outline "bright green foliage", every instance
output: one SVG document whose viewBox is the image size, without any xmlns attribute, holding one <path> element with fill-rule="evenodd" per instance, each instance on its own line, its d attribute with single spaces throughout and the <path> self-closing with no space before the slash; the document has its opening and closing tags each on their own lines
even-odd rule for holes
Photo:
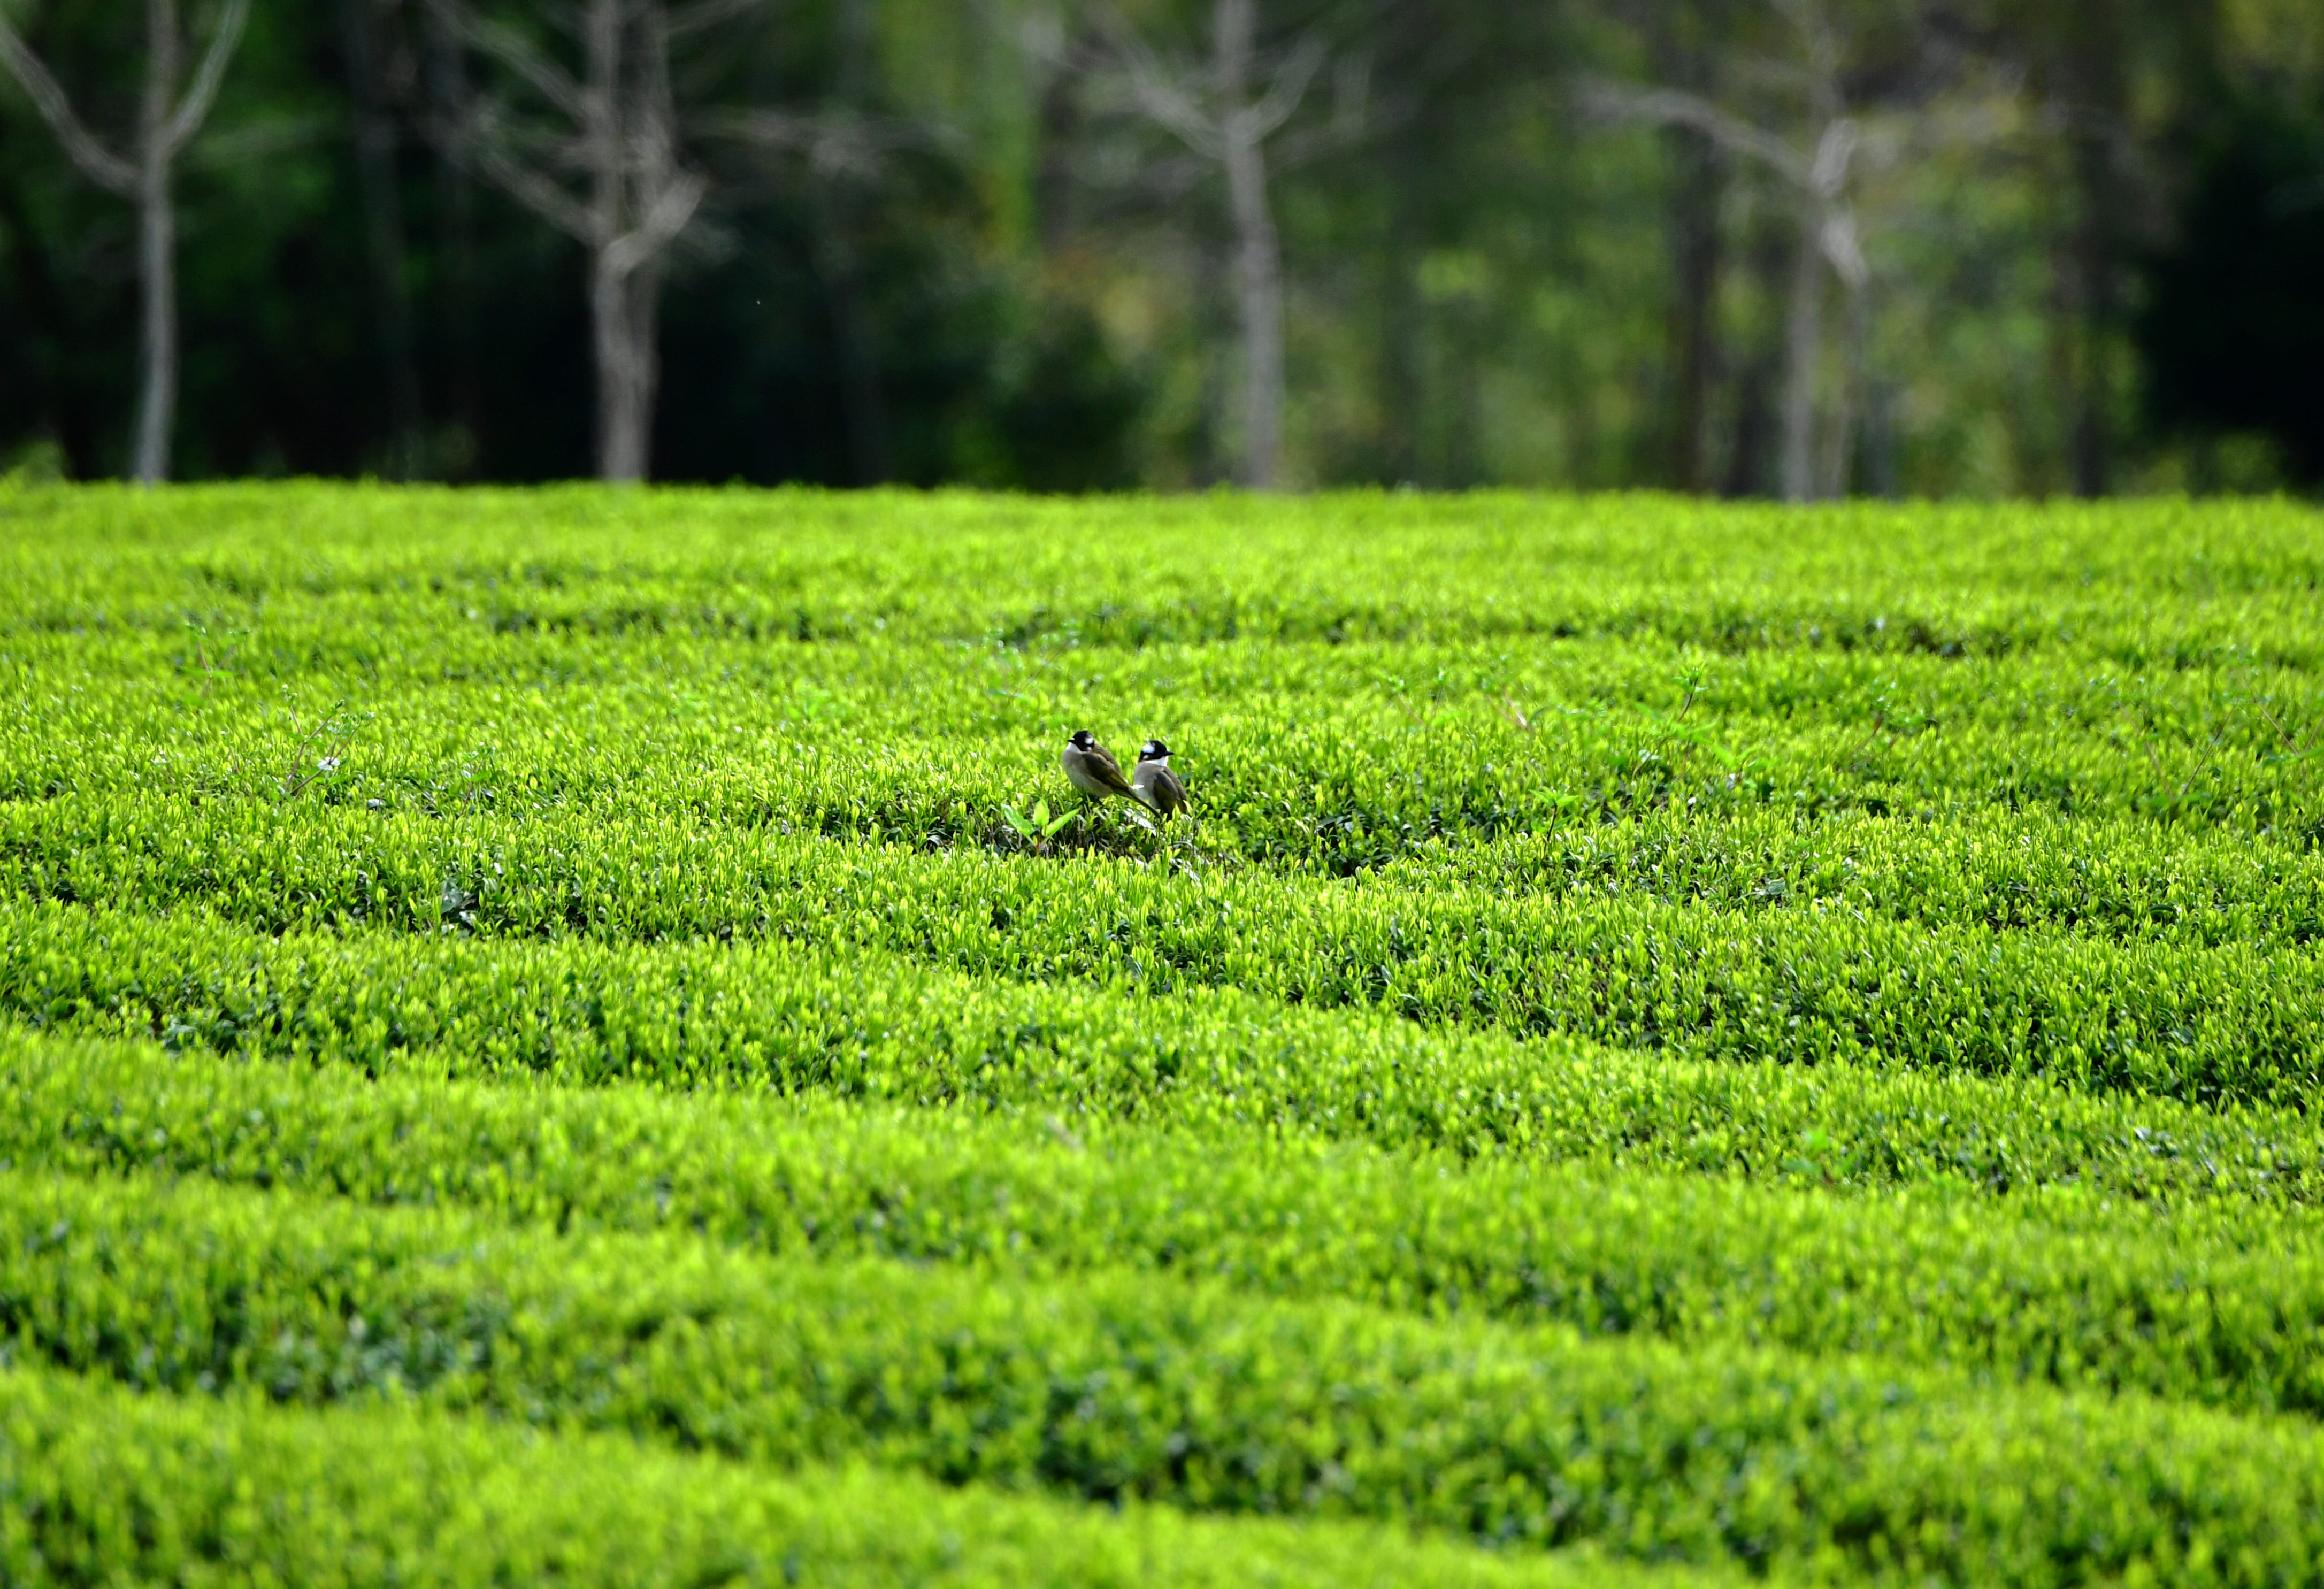
<svg viewBox="0 0 2324 1589">
<path fill-rule="evenodd" d="M 641 1443 L 627 1515 L 705 1474 L 672 1529 L 807 1530 L 836 1573 L 906 1578 L 952 1521 L 848 1534 L 815 1464 L 879 1464 L 910 1520 L 959 1518 L 924 1482 L 1047 1490 L 959 1572 L 1002 1582 L 1017 1559 L 1102 1582 L 1120 1535 L 1075 1507 L 1130 1496 L 1222 1515 L 1149 1549 L 1172 1572 L 1262 1581 L 1287 1534 L 1240 1533 L 1251 1513 L 1352 1514 L 1443 1537 L 1381 1546 L 1374 1576 L 1426 1582 L 1552 1566 L 1538 1547 L 1584 1538 L 1613 1556 L 1924 1584 L 2312 1583 L 2324 1551 L 2324 1275 L 2315 1254 L 2324 1185 L 2324 518 L 2290 503 L 1788 513 L 1648 500 L 1015 502 L 971 496 L 400 493 L 303 488 L 0 494 L 0 1290 L 26 1412 L 0 1463 L 73 1437 L 98 1374 L 168 1391 L 130 1449 L 164 1477 L 198 1430 L 262 1444 L 325 1512 L 426 1550 L 409 1491 L 318 1477 L 375 1430 L 475 1471 L 618 1491 L 593 1429 Z M 1080 821 L 1056 750 L 1084 725 L 1123 753 L 1158 734 L 1194 792 L 1194 819 L 1157 833 L 1118 808 Z M 597 1578 L 650 1577 L 612 1522 L 569 1529 Z M 259 1414 L 246 1390 L 296 1402 L 417 1399 L 433 1409 Z M 161 1574 L 171 1534 L 131 1529 L 106 1572 Z M 562 1495 L 511 1526 L 511 1563 L 570 1516 Z M 187 1485 L 185 1538 L 217 1536 L 218 1492 Z M 87 1441 L 60 1483 L 113 1483 Z"/>
<path fill-rule="evenodd" d="M 495 1585 L 539 1582 L 645 1588 L 713 1584 L 964 1589 L 1120 1589 L 1440 1584 L 1465 1589 L 1722 1584 L 1724 1572 L 1638 1568 L 1599 1557 L 1494 1556 L 1349 1523 L 1212 1522 L 1145 1506 L 1108 1514 L 856 1467 L 781 1475 L 643 1448 L 625 1439 L 542 1436 L 386 1406 L 318 1414 L 265 1409 L 252 1398 L 206 1406 L 20 1369 L 0 1375 L 0 1568 L 11 1584 L 163 1583 Z"/>
<path fill-rule="evenodd" d="M 0 1176 L 0 1212 L 30 1239 L 0 1259 L 0 1290 L 19 1353 L 171 1391 L 252 1386 L 280 1400 L 323 1402 L 393 1394 L 559 1428 L 618 1429 L 758 1462 L 816 1461 L 856 1452 L 942 1478 L 1233 1511 L 1305 1511 L 1410 1521 L 1515 1546 L 1608 1542 L 1647 1557 L 1755 1562 L 1786 1570 L 1828 1564 L 1990 1584 L 2076 1582 L 2153 1572 L 2178 1582 L 2310 1583 L 2324 1555 L 2324 1441 L 2305 1427 L 2125 1399 L 2104 1402 L 2022 1390 L 2005 1400 L 1945 1377 L 1878 1363 L 1581 1340 L 1566 1331 L 1420 1321 L 1344 1304 L 1272 1304 L 1136 1276 L 1084 1275 L 1070 1291 L 876 1263 L 771 1266 L 694 1242 L 487 1230 L 439 1214 L 391 1213 L 209 1188 L 29 1183 Z M 2078 1480 L 2102 1464 L 2119 1488 Z"/>
<path fill-rule="evenodd" d="M 1190 877 L 1120 857 L 1037 867 L 974 847 L 933 855 L 643 816 L 487 814 L 454 824 L 338 808 L 308 810 L 69 797 L 0 811 L 0 891 L 152 910 L 199 901 L 263 930 L 471 931 L 492 938 L 788 939 L 853 950 L 884 950 L 1011 978 L 1235 987 L 1303 1006 L 1373 1005 L 1429 1023 L 1457 1022 L 1519 1033 L 1573 1032 L 1607 1042 L 1731 1060 L 1866 1064 L 2019 1076 L 2198 1101 L 2294 1104 L 2324 1077 L 2324 980 L 2310 953 L 1936 928 L 1821 910 L 1735 918 L 1713 910 L 1571 894 L 1512 900 L 1450 883 L 1425 891 L 1363 881 L 1324 889 L 1256 869 L 1213 868 Z"/>
<path fill-rule="evenodd" d="M 873 952 L 807 952 L 777 945 L 505 943 L 457 934 L 266 937 L 192 911 L 162 920 L 103 909 L 0 906 L 0 1006 L 52 1027 L 114 1035 L 158 1034 L 176 1049 L 281 1055 L 363 1070 L 771 1089 L 942 1107 L 1053 1112 L 1169 1125 L 1261 1127 L 1407 1148 L 1608 1160 L 1864 1186 L 1944 1182 L 2003 1191 L 2067 1182 L 2144 1200 L 2225 1196 L 2312 1204 L 2324 1193 L 2324 1150 L 2312 1123 L 2293 1110 L 2195 1110 L 2168 1100 L 2063 1092 L 2035 1083 L 1938 1073 L 1641 1058 L 1551 1039 L 1517 1041 L 1499 1031 L 1438 1030 L 1370 1012 L 1314 1010 L 1215 989 L 1147 997 L 1132 990 L 978 978 Z"/>
<path fill-rule="evenodd" d="M 0 1124 L 0 1157 L 23 1169 L 170 1172 L 399 1205 L 442 1203 L 564 1230 L 687 1231 L 772 1253 L 931 1259 L 1045 1278 L 1122 1266 L 1211 1279 L 1278 1296 L 1348 1298 L 1444 1316 L 1461 1311 L 1576 1324 L 1588 1334 L 1736 1340 L 1812 1351 L 1877 1351 L 1892 1359 L 2236 1405 L 2324 1410 L 2324 1363 L 2310 1322 L 2324 1311 L 2324 1267 L 2276 1220 L 2221 1209 L 2157 1218 L 2137 1206 L 2053 1194 L 2021 1208 L 1925 1195 L 1849 1202 L 1731 1183 L 1489 1162 L 1450 1172 L 1441 1161 L 1215 1137 L 1112 1132 L 1081 1116 L 1083 1135 L 1052 1116 L 1038 1139 L 973 1118 L 810 1106 L 795 1114 L 738 1106 L 737 1099 L 355 1079 L 339 1071 L 175 1061 L 150 1051 L 0 1041 L 0 1073 L 15 1107 Z"/>
</svg>

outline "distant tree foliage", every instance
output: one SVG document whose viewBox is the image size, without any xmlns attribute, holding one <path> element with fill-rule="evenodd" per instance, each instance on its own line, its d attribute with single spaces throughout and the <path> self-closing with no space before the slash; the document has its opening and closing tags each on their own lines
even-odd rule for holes
<svg viewBox="0 0 2324 1589">
<path fill-rule="evenodd" d="M 2151 295 L 2138 320 L 2138 341 L 2150 373 L 2151 411 L 2161 426 L 2209 438 L 2243 431 L 2272 439 L 2290 476 L 2306 486 L 2324 485 L 2324 115 L 2301 118 L 2264 104 L 2237 106 L 2201 151 L 2171 246 L 2151 267 Z"/>
<path fill-rule="evenodd" d="M 149 226 L 81 170 L 18 76 L 0 78 L 0 468 L 188 477 L 290 474 L 527 482 L 600 473 L 669 480 L 966 483 L 1043 491 L 1266 485 L 1650 486 L 1744 495 L 1986 495 L 2324 484 L 2313 402 L 2324 208 L 2304 199 L 2324 135 L 2324 9 L 2296 0 L 2210 7 L 2159 0 L 657 0 L 640 60 L 648 136 L 590 144 L 586 42 L 559 20 L 605 13 L 540 0 L 255 0 L 208 115 L 171 162 L 177 403 L 156 443 Z M 5 19 L 83 125 L 124 136 L 145 115 L 150 0 L 14 0 Z M 693 208 L 606 198 L 599 173 L 651 168 Z M 226 0 L 177 0 L 190 42 L 209 39 Z M 573 213 L 544 225 L 541 189 L 519 175 L 559 179 Z M 575 221 L 592 202 L 622 221 L 602 237 Z M 631 232 L 654 245 L 641 266 L 614 245 Z"/>
</svg>

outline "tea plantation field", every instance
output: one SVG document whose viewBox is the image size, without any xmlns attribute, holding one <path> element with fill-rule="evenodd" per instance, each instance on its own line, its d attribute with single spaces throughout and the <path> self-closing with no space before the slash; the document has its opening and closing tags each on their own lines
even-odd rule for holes
<svg viewBox="0 0 2324 1589">
<path fill-rule="evenodd" d="M 1015 501 L 967 496 L 286 487 L 0 491 L 0 1583 L 995 1585 L 2324 1584 L 2324 513 L 2286 503 L 1783 510 L 1636 498 Z M 1158 734 L 1194 796 L 1191 821 L 1081 810 L 1057 753 L 1084 726 L 1124 756 Z"/>
</svg>

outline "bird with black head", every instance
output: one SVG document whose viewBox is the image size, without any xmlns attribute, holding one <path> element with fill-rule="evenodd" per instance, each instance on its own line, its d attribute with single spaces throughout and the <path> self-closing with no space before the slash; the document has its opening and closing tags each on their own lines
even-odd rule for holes
<svg viewBox="0 0 2324 1589">
<path fill-rule="evenodd" d="M 1137 801 L 1141 799 L 1111 754 L 1087 729 L 1074 730 L 1061 755 L 1061 766 L 1074 787 L 1086 797 L 1101 804 L 1111 796 Z"/>
<path fill-rule="evenodd" d="M 1173 751 L 1160 738 L 1149 738 L 1141 748 L 1138 761 L 1130 775 L 1130 784 L 1137 798 L 1152 811 L 1166 819 L 1191 806 L 1184 783 L 1168 764 Z"/>
</svg>

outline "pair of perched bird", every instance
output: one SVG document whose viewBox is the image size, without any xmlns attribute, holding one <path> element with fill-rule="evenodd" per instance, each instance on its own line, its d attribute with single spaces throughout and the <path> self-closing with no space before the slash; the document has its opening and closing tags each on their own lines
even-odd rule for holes
<svg viewBox="0 0 2324 1589">
<path fill-rule="evenodd" d="M 1158 738 L 1147 740 L 1131 771 L 1126 776 L 1111 754 L 1085 729 L 1073 733 L 1061 756 L 1061 764 L 1071 783 L 1082 793 L 1102 803 L 1110 795 L 1130 799 L 1166 818 L 1190 805 L 1185 786 L 1168 765 L 1171 749 Z"/>
</svg>

